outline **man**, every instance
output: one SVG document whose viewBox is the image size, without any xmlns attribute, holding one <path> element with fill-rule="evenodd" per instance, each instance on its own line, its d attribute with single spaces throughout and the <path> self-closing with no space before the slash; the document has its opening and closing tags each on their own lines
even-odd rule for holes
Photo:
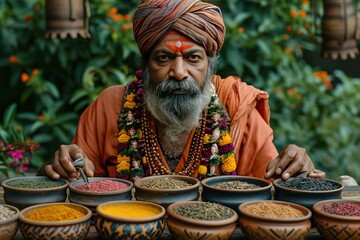
<svg viewBox="0 0 360 240">
<path fill-rule="evenodd" d="M 44 166 L 40 172 L 55 179 L 62 177 L 71 181 L 76 179 L 77 173 L 72 164 L 73 160 L 81 157 L 87 160 L 84 169 L 88 176 L 104 176 L 117 177 L 134 180 L 148 175 L 167 174 L 179 174 L 202 178 L 215 175 L 232 174 L 253 176 L 267 179 L 279 177 L 286 179 L 298 173 L 307 172 L 310 177 L 325 177 L 325 173 L 315 169 L 311 160 L 304 149 L 294 145 L 288 145 L 279 155 L 273 143 L 273 132 L 269 125 L 269 117 L 268 94 L 244 83 L 234 76 L 223 79 L 219 76 L 214 75 L 218 54 L 224 41 L 225 29 L 221 12 L 219 8 L 211 4 L 196 0 L 142 0 L 135 13 L 133 25 L 134 35 L 140 50 L 143 62 L 143 70 L 137 72 L 133 81 L 126 86 L 113 86 L 103 91 L 95 102 L 90 105 L 81 116 L 75 136 L 71 145 L 62 145 L 55 154 L 53 162 Z"/>
</svg>

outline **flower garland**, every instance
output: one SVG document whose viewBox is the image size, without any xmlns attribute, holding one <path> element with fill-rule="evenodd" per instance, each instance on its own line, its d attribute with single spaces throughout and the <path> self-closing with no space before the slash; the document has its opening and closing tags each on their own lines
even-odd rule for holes
<svg viewBox="0 0 360 240">
<path fill-rule="evenodd" d="M 121 178 L 134 180 L 151 174 L 151 165 L 147 160 L 152 158 L 147 156 L 146 146 L 142 130 L 145 125 L 142 118 L 144 111 L 146 111 L 143 99 L 143 83 L 141 79 L 142 71 L 138 70 L 132 82 L 128 84 L 124 97 L 124 101 L 122 109 L 118 119 L 119 133 L 118 138 L 117 177 Z M 233 149 L 234 151 L 229 131 L 229 118 L 226 111 L 222 105 L 214 89 L 213 89 L 210 103 L 207 112 L 206 118 L 205 133 L 203 139 L 203 145 L 198 173 L 200 178 L 212 176 L 217 173 L 226 174 L 235 174 L 236 164 Z M 217 169 L 219 165 L 221 169 Z"/>
</svg>

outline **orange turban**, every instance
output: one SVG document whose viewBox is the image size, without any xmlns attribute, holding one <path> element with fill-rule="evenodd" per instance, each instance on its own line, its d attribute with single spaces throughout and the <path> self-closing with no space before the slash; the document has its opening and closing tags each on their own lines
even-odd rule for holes
<svg viewBox="0 0 360 240">
<path fill-rule="evenodd" d="M 180 32 L 194 41 L 204 48 L 208 56 L 214 56 L 221 48 L 224 42 L 225 28 L 220 8 L 214 5 L 197 0 L 142 0 L 135 13 L 133 25 L 134 36 L 142 55 L 149 54 L 152 48 L 168 33 L 173 30 Z"/>
</svg>

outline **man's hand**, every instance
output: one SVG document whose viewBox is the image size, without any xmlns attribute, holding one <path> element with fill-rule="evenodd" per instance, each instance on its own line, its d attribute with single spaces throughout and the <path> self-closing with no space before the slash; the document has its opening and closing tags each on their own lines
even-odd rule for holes
<svg viewBox="0 0 360 240">
<path fill-rule="evenodd" d="M 53 162 L 45 165 L 39 170 L 39 175 L 46 175 L 53 179 L 57 179 L 62 178 L 72 181 L 76 180 L 78 176 L 78 172 L 73 165 L 73 161 L 79 158 L 83 158 L 85 160 L 85 164 L 83 168 L 87 176 L 92 177 L 94 176 L 94 172 L 95 168 L 93 163 L 88 159 L 81 148 L 74 144 L 69 145 L 61 145 L 55 153 L 54 157 Z"/>
<path fill-rule="evenodd" d="M 266 173 L 264 177 L 267 179 L 272 178 L 277 178 L 281 177 L 284 180 L 286 180 L 293 176 L 306 172 L 308 172 L 307 176 L 317 178 L 325 178 L 326 176 L 325 172 L 315 169 L 314 165 L 312 161 L 308 155 L 305 149 L 292 144 L 286 146 L 282 152 L 274 159 L 268 165 Z"/>
</svg>

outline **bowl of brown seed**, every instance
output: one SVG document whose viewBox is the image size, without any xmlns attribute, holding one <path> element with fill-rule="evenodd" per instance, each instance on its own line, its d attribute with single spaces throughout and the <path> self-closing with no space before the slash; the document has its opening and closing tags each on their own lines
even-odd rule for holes
<svg viewBox="0 0 360 240">
<path fill-rule="evenodd" d="M 200 182 L 198 179 L 187 176 L 177 175 L 159 175 L 155 176 L 151 176 L 140 179 L 134 182 L 135 191 L 134 196 L 136 200 L 143 201 L 151 202 L 159 204 L 165 207 L 173 203 L 178 202 L 190 201 L 199 199 L 199 190 Z"/>
<path fill-rule="evenodd" d="M 254 177 L 243 176 L 229 175 L 224 175 L 222 176 L 217 176 L 205 179 L 201 181 L 202 187 L 202 192 L 201 197 L 203 201 L 215 202 L 229 207 L 237 211 L 240 204 L 245 202 L 257 200 L 270 200 L 272 197 L 271 189 L 272 187 L 272 183 L 266 180 Z"/>
<path fill-rule="evenodd" d="M 238 215 L 236 211 L 223 205 L 216 203 L 196 201 L 189 201 L 185 202 L 180 202 L 171 204 L 167 208 L 167 217 L 168 215 L 167 224 L 168 228 L 173 240 L 192 239 L 228 239 L 232 235 L 236 228 L 236 222 L 238 218 Z"/>
</svg>

